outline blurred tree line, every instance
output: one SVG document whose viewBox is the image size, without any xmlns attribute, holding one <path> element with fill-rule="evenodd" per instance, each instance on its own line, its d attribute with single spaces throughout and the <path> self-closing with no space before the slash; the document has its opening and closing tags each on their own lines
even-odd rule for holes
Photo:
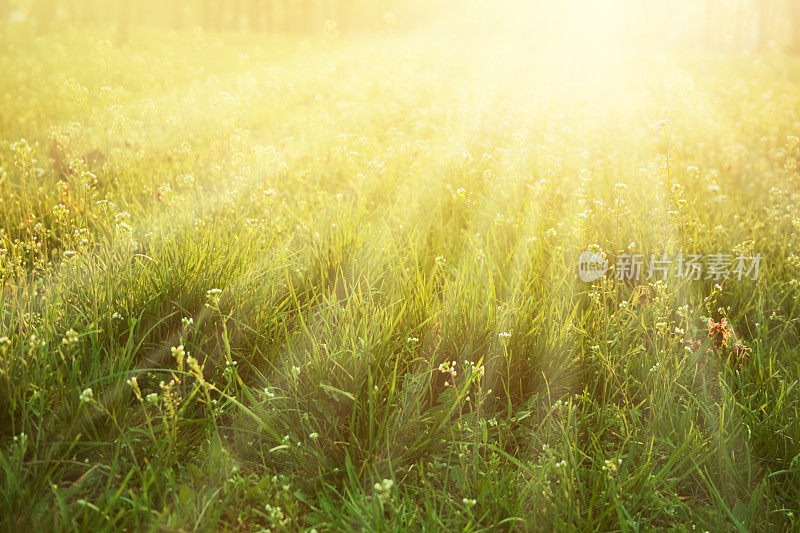
<svg viewBox="0 0 800 533">
<path fill-rule="evenodd" d="M 200 26 L 208 30 L 242 31 L 319 32 L 327 20 L 334 20 L 341 30 L 381 28 L 385 12 L 403 14 L 408 21 L 419 20 L 445 2 L 441 0 L 0 0 L 0 17 L 6 18 L 13 13 L 32 19 L 48 28 L 57 23 L 89 24 L 112 23 L 124 28 L 133 25 L 158 25 L 177 29 Z"/>
<path fill-rule="evenodd" d="M 706 42 L 712 45 L 721 40 L 739 47 L 762 49 L 772 44 L 782 44 L 789 50 L 795 53 L 800 53 L 800 0 L 705 0 L 705 30 Z M 722 27 L 728 28 L 728 32 L 724 34 L 718 29 Z"/>
<path fill-rule="evenodd" d="M 551 11 L 567 4 L 579 7 L 594 0 L 0 0 L 0 19 L 15 18 L 34 19 L 44 31 L 58 24 L 114 24 L 124 39 L 129 27 L 136 25 L 155 25 L 179 29 L 198 26 L 214 31 L 319 32 L 327 20 L 334 20 L 340 30 L 375 30 L 386 26 L 385 13 L 393 13 L 399 25 L 412 28 L 453 12 L 463 13 L 465 6 L 480 6 L 477 12 L 494 11 L 502 17 L 513 18 L 521 9 L 526 12 Z M 626 5 L 630 26 L 639 36 L 662 37 L 664 41 L 680 40 L 711 49 L 764 49 L 773 43 L 800 54 L 800 0 L 615 0 Z"/>
</svg>

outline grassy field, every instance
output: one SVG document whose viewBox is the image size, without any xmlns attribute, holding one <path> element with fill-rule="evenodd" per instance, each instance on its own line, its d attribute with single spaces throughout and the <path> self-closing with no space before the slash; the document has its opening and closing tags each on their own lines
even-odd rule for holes
<svg viewBox="0 0 800 533">
<path fill-rule="evenodd" d="M 704 56 L 550 60 L 477 34 L 448 39 L 417 35 L 281 37 L 135 31 L 128 46 L 111 44 L 112 32 L 64 30 L 42 38 L 19 24 L 0 28 L 0 520 L 3 529 L 316 531 L 559 530 L 796 531 L 800 526 L 800 62 L 783 56 Z M 762 254 L 758 278 L 616 280 L 615 269 L 591 284 L 578 279 L 578 256 L 590 248 L 614 264 L 625 254 Z"/>
</svg>

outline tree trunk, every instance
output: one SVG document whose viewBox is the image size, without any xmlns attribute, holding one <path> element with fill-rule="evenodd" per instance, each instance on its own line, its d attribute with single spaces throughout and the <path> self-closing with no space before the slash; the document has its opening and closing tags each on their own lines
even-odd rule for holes
<svg viewBox="0 0 800 533">
<path fill-rule="evenodd" d="M 219 0 L 204 0 L 204 25 L 206 30 L 219 30 L 221 26 L 221 17 Z"/>
<path fill-rule="evenodd" d="M 118 37 L 118 41 L 122 44 L 128 43 L 129 38 L 130 16 L 130 2 L 123 0 L 117 4 L 118 16 L 118 25 L 117 29 Z"/>
<path fill-rule="evenodd" d="M 229 22 L 230 28 L 234 31 L 238 31 L 240 28 L 241 18 L 242 4 L 242 0 L 233 0 L 232 3 L 231 18 Z"/>
<path fill-rule="evenodd" d="M 788 4 L 790 28 L 790 41 L 789 52 L 796 54 L 800 54 L 800 3 L 796 0 L 789 0 Z"/>
<path fill-rule="evenodd" d="M 262 15 L 261 2 L 258 0 L 248 0 L 247 5 L 247 15 L 249 27 L 252 31 L 257 32 L 262 30 Z"/>
<path fill-rule="evenodd" d="M 262 18 L 264 31 L 271 32 L 276 31 L 276 19 L 275 0 L 262 0 L 259 4 L 260 8 L 263 9 L 263 14 Z"/>
<path fill-rule="evenodd" d="M 174 29 L 178 30 L 183 27 L 183 16 L 184 8 L 182 0 L 172 0 L 172 25 Z M 122 3 L 127 3 L 126 0 L 122 0 Z"/>
<path fill-rule="evenodd" d="M 41 33 L 45 33 L 50 30 L 54 21 L 56 4 L 54 0 L 36 0 L 33 5 L 32 12 L 34 20 L 35 19 L 38 30 Z"/>
<path fill-rule="evenodd" d="M 90 24 L 95 22 L 95 9 L 96 7 L 93 0 L 83 0 L 83 11 L 81 15 L 81 19 L 84 24 Z"/>
<path fill-rule="evenodd" d="M 350 27 L 349 6 L 349 0 L 334 0 L 335 2 L 334 11 L 335 9 L 335 19 L 337 23 L 342 30 L 346 30 Z"/>
<path fill-rule="evenodd" d="M 716 41 L 714 19 L 715 14 L 714 0 L 706 0 L 705 10 L 706 14 L 705 18 L 706 22 L 705 34 L 706 48 L 712 49 L 716 46 Z"/>
<path fill-rule="evenodd" d="M 757 42 L 759 50 L 765 50 L 770 39 L 770 18 L 771 14 L 769 9 L 768 0 L 763 0 L 757 4 L 758 32 Z"/>
</svg>

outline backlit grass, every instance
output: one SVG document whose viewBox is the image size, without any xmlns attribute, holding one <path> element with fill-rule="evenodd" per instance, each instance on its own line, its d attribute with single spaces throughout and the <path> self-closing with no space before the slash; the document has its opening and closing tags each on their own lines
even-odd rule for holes
<svg viewBox="0 0 800 533">
<path fill-rule="evenodd" d="M 783 56 L 637 58 L 634 53 L 607 61 L 551 60 L 478 34 L 456 38 L 409 36 L 292 38 L 136 31 L 122 48 L 98 30 L 37 37 L 23 25 L 0 30 L 0 485 L 0 521 L 9 529 L 390 530 L 793 530 L 800 512 L 800 362 L 798 348 L 800 249 L 800 64 Z M 591 247 L 614 261 L 625 251 L 661 254 L 761 253 L 758 280 L 665 280 L 580 282 L 577 255 Z M 732 337 L 721 347 L 709 337 L 708 319 L 727 319 Z M 738 344 L 753 351 L 740 363 Z"/>
</svg>

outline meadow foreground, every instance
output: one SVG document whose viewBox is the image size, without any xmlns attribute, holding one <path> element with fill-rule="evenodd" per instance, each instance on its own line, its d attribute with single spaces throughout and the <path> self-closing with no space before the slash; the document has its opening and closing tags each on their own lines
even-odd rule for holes
<svg viewBox="0 0 800 533">
<path fill-rule="evenodd" d="M 0 32 L 0 516 L 3 529 L 347 530 L 797 530 L 800 503 L 800 62 L 784 56 L 618 58 L 601 65 L 578 59 L 556 62 L 474 35 L 458 40 L 418 35 L 301 38 L 136 30 L 126 46 L 99 31 L 62 31 L 37 38 L 23 26 L 5 25 Z M 729 255 L 728 269 L 687 275 L 677 257 Z M 578 277 L 579 256 L 587 250 L 610 265 L 604 276 L 588 283 Z M 639 275 L 619 270 L 638 253 L 644 258 Z M 672 269 L 652 271 L 652 259 L 667 254 Z"/>
</svg>

